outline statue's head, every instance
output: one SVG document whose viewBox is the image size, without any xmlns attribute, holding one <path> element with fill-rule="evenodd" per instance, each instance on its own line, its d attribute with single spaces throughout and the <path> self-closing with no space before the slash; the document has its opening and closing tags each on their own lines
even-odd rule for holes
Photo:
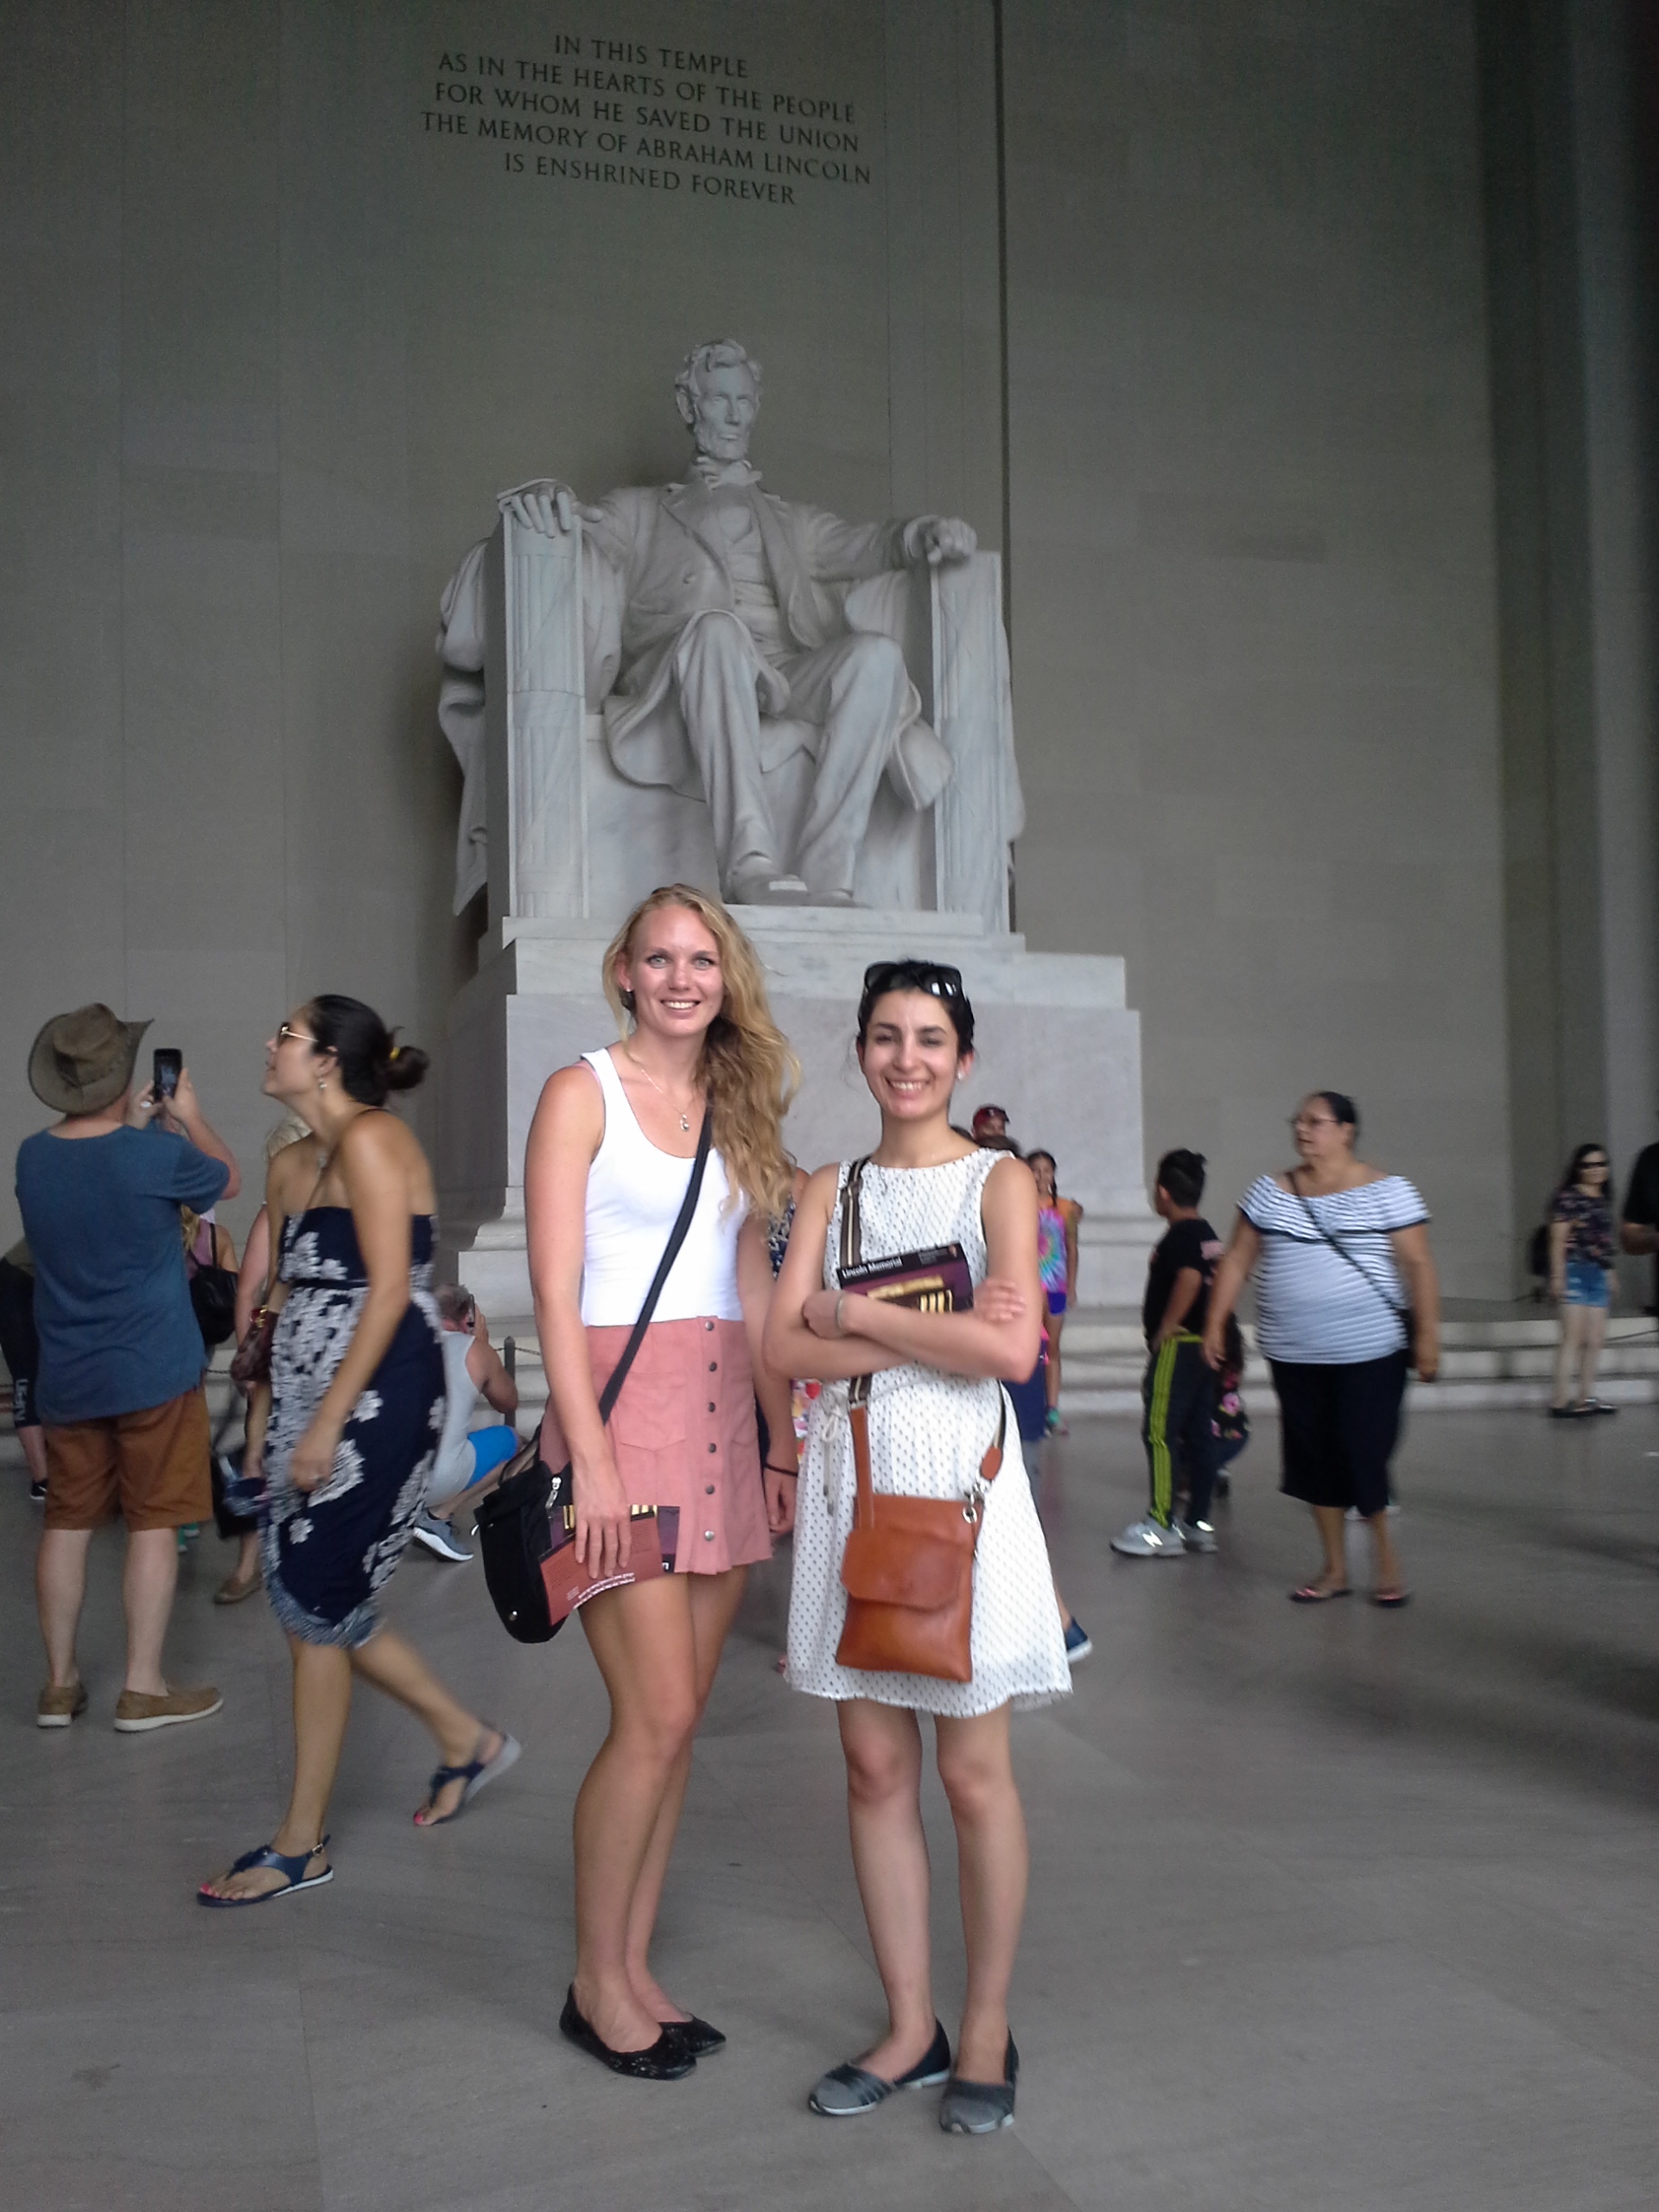
<svg viewBox="0 0 1659 2212">
<path fill-rule="evenodd" d="M 724 339 L 702 342 L 689 353 L 674 382 L 678 411 L 690 430 L 697 450 L 722 463 L 746 458 L 760 398 L 760 367 L 737 340 Z"/>
</svg>

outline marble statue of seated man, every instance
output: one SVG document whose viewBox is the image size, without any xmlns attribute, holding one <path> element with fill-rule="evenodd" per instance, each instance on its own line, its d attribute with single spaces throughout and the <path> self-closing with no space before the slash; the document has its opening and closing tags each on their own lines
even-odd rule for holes
<svg viewBox="0 0 1659 2212">
<path fill-rule="evenodd" d="M 676 377 L 676 399 L 696 449 L 685 482 L 616 491 L 589 506 L 554 479 L 520 486 L 500 503 L 525 527 L 553 535 L 582 518 L 589 704 L 606 699 L 607 743 L 616 770 L 632 783 L 668 786 L 708 801 L 722 892 L 733 902 L 851 904 L 857 851 L 883 776 L 911 807 L 931 806 L 950 776 L 950 756 L 925 721 L 899 645 L 888 635 L 849 626 L 838 587 L 912 565 L 966 560 L 976 548 L 967 523 L 933 516 L 859 525 L 766 491 L 747 457 L 760 399 L 760 369 L 729 339 L 697 346 Z M 766 787 L 767 773 L 803 748 L 815 760 L 810 799 L 792 850 L 784 850 Z"/>
</svg>

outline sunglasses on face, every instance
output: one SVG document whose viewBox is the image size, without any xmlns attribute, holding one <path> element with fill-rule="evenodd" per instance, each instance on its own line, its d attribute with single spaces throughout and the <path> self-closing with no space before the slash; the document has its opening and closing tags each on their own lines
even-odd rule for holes
<svg viewBox="0 0 1659 2212">
<path fill-rule="evenodd" d="M 868 1001 L 893 990 L 916 990 L 945 1000 L 963 998 L 964 993 L 960 970 L 953 966 L 913 961 L 875 962 L 864 971 L 864 995 Z"/>
</svg>

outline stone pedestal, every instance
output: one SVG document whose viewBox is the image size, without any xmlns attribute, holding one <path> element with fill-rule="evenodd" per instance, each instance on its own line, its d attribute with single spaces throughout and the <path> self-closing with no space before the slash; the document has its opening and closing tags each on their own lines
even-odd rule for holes
<svg viewBox="0 0 1659 2212">
<path fill-rule="evenodd" d="M 733 910 L 766 964 L 772 1012 L 800 1056 L 805 1081 L 784 1132 L 791 1152 L 808 1168 L 871 1148 L 880 1125 L 852 1050 L 856 1005 L 868 963 L 909 953 L 958 965 L 976 1013 L 978 1061 L 957 1099 L 963 1125 L 980 1102 L 1001 1103 L 1021 1146 L 1042 1146 L 1056 1155 L 1062 1190 L 1084 1205 L 1078 1296 L 1090 1305 L 1138 1303 L 1156 1227 L 1143 1187 L 1139 1016 L 1126 1007 L 1123 963 L 1117 958 L 1027 952 L 1020 936 L 987 932 L 977 916 L 955 912 L 739 907 Z M 531 1311 L 521 1177 L 530 1123 L 546 1076 L 615 1034 L 598 976 L 614 924 L 575 917 L 511 918 L 494 925 L 477 976 L 456 996 L 439 1073 L 439 1171 L 444 1262 L 493 1317 L 524 1316 Z"/>
</svg>

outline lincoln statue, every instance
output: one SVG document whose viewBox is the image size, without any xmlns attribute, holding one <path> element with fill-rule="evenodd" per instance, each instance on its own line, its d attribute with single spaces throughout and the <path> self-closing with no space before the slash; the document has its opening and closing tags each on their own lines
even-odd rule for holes
<svg viewBox="0 0 1659 2212">
<path fill-rule="evenodd" d="M 732 902 L 850 905 L 858 849 L 883 777 L 908 807 L 931 806 L 951 773 L 950 757 L 925 720 L 899 646 L 890 635 L 849 625 L 845 588 L 902 568 L 966 560 L 976 548 L 967 523 L 936 516 L 857 524 L 772 493 L 747 458 L 760 397 L 760 366 L 733 340 L 696 346 L 676 377 L 676 400 L 695 448 L 683 482 L 613 491 L 595 505 L 582 505 L 566 484 L 542 478 L 503 496 L 500 505 L 529 530 L 560 537 L 581 517 L 589 709 L 604 702 L 607 745 L 615 770 L 633 785 L 665 786 L 708 803 L 722 893 Z M 479 597 L 480 548 L 445 596 L 446 728 L 467 773 L 457 904 L 482 881 L 482 772 L 477 766 L 483 652 Z M 767 790 L 772 772 L 801 752 L 812 761 L 810 792 L 792 840 L 786 840 Z"/>
</svg>

